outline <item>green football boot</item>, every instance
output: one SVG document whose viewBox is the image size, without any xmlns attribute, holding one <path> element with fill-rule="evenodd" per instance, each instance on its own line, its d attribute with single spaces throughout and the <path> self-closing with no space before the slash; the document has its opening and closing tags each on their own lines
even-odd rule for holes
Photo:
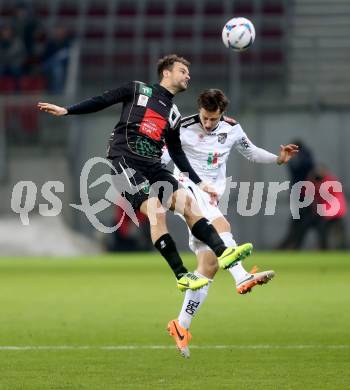
<svg viewBox="0 0 350 390">
<path fill-rule="evenodd" d="M 194 274 L 194 273 L 189 272 L 185 274 L 183 274 L 183 276 L 178 280 L 177 281 L 177 286 L 180 291 L 184 291 L 189 289 L 192 290 L 197 290 L 204 286 L 208 284 L 208 279 L 204 277 L 199 277 Z"/>
<path fill-rule="evenodd" d="M 251 255 L 253 249 L 253 245 L 251 243 L 247 243 L 239 246 L 227 248 L 219 258 L 218 256 L 218 261 L 220 268 L 225 269 L 227 269 L 233 266 L 236 262 L 244 260 L 244 259 L 250 255 Z"/>
</svg>

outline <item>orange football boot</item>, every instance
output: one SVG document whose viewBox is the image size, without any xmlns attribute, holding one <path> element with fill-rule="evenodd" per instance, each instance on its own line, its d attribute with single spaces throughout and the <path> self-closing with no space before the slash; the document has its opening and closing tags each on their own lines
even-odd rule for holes
<svg viewBox="0 0 350 390">
<path fill-rule="evenodd" d="M 275 272 L 271 270 L 262 272 L 258 272 L 257 273 L 258 269 L 255 265 L 249 274 L 251 275 L 237 285 L 236 284 L 236 289 L 239 294 L 245 294 L 249 292 L 251 292 L 252 288 L 256 286 L 257 285 L 262 285 L 267 283 L 275 276 Z"/>
<path fill-rule="evenodd" d="M 190 357 L 190 352 L 188 346 L 190 340 L 191 340 L 192 336 L 190 332 L 186 329 L 181 326 L 180 327 L 179 321 L 175 319 L 176 320 L 171 320 L 168 324 L 167 329 L 169 334 L 175 341 L 177 347 L 183 357 L 188 358 Z"/>
</svg>

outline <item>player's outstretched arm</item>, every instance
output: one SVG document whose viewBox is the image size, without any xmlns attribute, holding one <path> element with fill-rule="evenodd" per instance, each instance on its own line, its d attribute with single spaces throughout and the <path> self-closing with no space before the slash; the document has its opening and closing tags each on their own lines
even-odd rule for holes
<svg viewBox="0 0 350 390">
<path fill-rule="evenodd" d="M 62 116 L 67 114 L 68 112 L 66 108 L 55 105 L 50 103 L 40 102 L 37 105 L 40 111 L 43 111 L 51 114 L 57 116 Z"/>
<path fill-rule="evenodd" d="M 294 144 L 290 144 L 286 145 L 281 145 L 280 153 L 277 160 L 277 164 L 281 165 L 282 164 L 286 163 L 292 158 L 299 152 L 299 146 Z"/>
</svg>

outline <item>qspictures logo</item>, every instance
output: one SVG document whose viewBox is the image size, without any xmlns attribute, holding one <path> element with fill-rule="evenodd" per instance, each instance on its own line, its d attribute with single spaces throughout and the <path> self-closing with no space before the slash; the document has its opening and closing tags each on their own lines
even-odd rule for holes
<svg viewBox="0 0 350 390">
<path fill-rule="evenodd" d="M 138 191 L 137 187 L 131 185 L 130 179 L 135 172 L 131 170 L 118 173 L 109 160 L 98 157 L 95 157 L 88 160 L 83 167 L 80 177 L 80 204 L 69 204 L 69 206 L 84 213 L 87 218 L 94 228 L 103 233 L 111 233 L 117 230 L 121 225 L 126 215 L 138 226 L 138 220 L 134 211 L 130 203 L 124 197 L 126 191 L 132 195 Z M 27 227 L 30 223 L 30 218 L 29 214 L 34 210 L 38 190 L 36 184 L 31 181 L 20 181 L 13 187 L 11 201 L 11 207 L 12 211 L 18 214 L 23 225 Z M 39 214 L 44 217 L 53 217 L 59 215 L 62 210 L 62 202 L 57 193 L 64 193 L 64 183 L 57 181 L 47 181 L 41 189 L 41 195 L 48 203 L 39 204 Z M 123 214 L 118 223 L 112 227 L 104 225 L 96 215 L 112 206 L 110 205 L 116 205 L 122 208 Z M 103 199 L 98 200 L 95 204 L 91 204 L 88 191 L 103 183 L 108 183 L 109 185 Z M 88 181 L 90 173 L 97 164 L 102 164 L 107 166 L 114 173 L 103 175 L 89 185 Z"/>
<path fill-rule="evenodd" d="M 130 199 L 135 195 L 141 192 L 156 200 L 161 192 L 162 205 L 158 207 L 156 202 L 149 202 L 147 213 L 151 224 L 157 224 L 157 213 L 164 213 L 164 209 L 168 209 L 168 202 L 173 192 L 171 184 L 167 182 L 156 182 L 150 186 L 148 180 L 136 186 L 132 184 L 135 171 L 130 168 L 118 173 L 110 161 L 99 157 L 94 157 L 85 162 L 80 175 L 80 204 L 68 204 L 76 210 L 83 213 L 94 228 L 103 233 L 111 233 L 116 231 L 122 224 L 126 216 L 138 226 L 138 220 L 132 205 L 126 198 Z M 275 215 L 278 201 L 282 193 L 289 198 L 289 208 L 293 219 L 300 219 L 300 210 L 311 205 L 319 216 L 332 217 L 337 215 L 341 206 L 336 194 L 342 192 L 342 184 L 337 181 L 324 181 L 317 189 L 312 181 L 301 181 L 291 186 L 289 181 L 281 182 L 234 182 L 231 177 L 227 177 L 225 185 L 225 189 L 220 199 L 220 211 L 225 215 L 236 213 L 243 216 L 253 216 L 263 211 L 265 215 Z M 30 213 L 35 209 L 38 190 L 37 185 L 32 181 L 20 181 L 12 188 L 11 205 L 12 211 L 18 215 L 23 226 L 30 226 Z M 60 181 L 47 181 L 40 190 L 44 203 L 39 203 L 39 214 L 43 217 L 56 217 L 62 212 L 62 201 L 58 195 L 64 192 L 64 183 Z M 107 226 L 99 219 L 98 214 L 106 209 L 117 206 L 123 210 L 122 216 L 115 226 Z M 94 203 L 90 202 L 89 192 L 103 183 L 108 183 L 108 188 L 103 198 Z M 90 172 L 99 164 L 105 165 L 109 170 L 110 174 L 104 174 L 90 184 L 89 180 Z M 181 208 L 187 202 L 178 195 L 176 202 L 176 209 L 181 215 Z M 232 190 L 237 190 L 235 208 L 229 207 Z M 193 196 L 189 190 L 186 196 Z"/>
</svg>

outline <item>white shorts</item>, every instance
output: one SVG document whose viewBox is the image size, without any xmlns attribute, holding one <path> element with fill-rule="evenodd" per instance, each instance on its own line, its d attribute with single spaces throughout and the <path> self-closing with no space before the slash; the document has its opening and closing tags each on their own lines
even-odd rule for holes
<svg viewBox="0 0 350 390">
<path fill-rule="evenodd" d="M 190 179 L 181 177 L 179 181 L 187 190 L 190 196 L 195 199 L 203 216 L 211 222 L 216 219 L 223 216 L 219 208 L 215 206 L 210 204 L 210 195 L 200 189 L 197 185 L 193 183 Z M 194 237 L 190 229 L 189 230 L 189 246 L 192 251 L 197 254 L 198 252 L 211 250 L 208 246 L 201 241 Z"/>
</svg>

